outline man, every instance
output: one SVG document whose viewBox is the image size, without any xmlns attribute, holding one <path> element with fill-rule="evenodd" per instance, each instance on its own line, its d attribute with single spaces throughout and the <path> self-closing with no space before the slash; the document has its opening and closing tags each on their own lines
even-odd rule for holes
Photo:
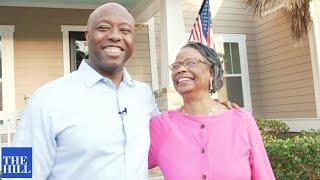
<svg viewBox="0 0 320 180">
<path fill-rule="evenodd" d="M 132 80 L 129 74 L 123 66 L 133 53 L 134 19 L 130 13 L 121 5 L 114 3 L 109 3 L 99 7 L 91 13 L 87 23 L 86 38 L 88 42 L 89 54 L 89 59 L 82 62 L 78 70 L 66 76 L 45 85 L 34 93 L 22 116 L 22 121 L 14 140 L 13 146 L 26 147 L 32 147 L 33 153 L 33 179 L 38 180 L 82 180 L 140 180 L 147 179 L 147 165 L 149 142 L 149 121 L 152 115 L 159 113 L 154 101 L 151 90 L 147 84 Z"/>
</svg>

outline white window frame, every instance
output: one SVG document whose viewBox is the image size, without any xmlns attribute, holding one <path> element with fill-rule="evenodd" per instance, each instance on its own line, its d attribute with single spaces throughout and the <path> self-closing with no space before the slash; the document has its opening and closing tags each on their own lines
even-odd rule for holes
<svg viewBox="0 0 320 180">
<path fill-rule="evenodd" d="M 251 93 L 250 88 L 249 74 L 247 57 L 246 40 L 246 35 L 244 34 L 214 34 L 213 37 L 214 47 L 218 47 L 220 43 L 225 43 L 231 42 L 238 43 L 239 47 L 240 64 L 241 68 L 241 74 L 234 74 L 226 75 L 225 73 L 225 77 L 236 77 L 234 76 L 241 77 L 243 94 L 244 108 L 249 111 L 252 111 Z M 217 52 L 219 51 L 218 49 Z"/>
<path fill-rule="evenodd" d="M 4 110 L 0 111 L 1 115 L 9 113 L 13 113 L 15 110 L 15 98 L 14 67 L 14 46 L 13 37 L 14 29 L 14 25 L 0 25 L 0 32 L 2 47 L 2 98 L 3 102 L 2 103 L 3 109 Z"/>
<path fill-rule="evenodd" d="M 62 34 L 63 42 L 63 57 L 64 71 L 64 75 L 66 75 L 70 73 L 70 55 L 69 38 L 69 32 L 85 32 L 86 30 L 86 26 L 67 25 L 66 25 L 61 25 L 61 29 L 63 36 Z"/>
<path fill-rule="evenodd" d="M 0 112 L 0 119 L 3 120 L 3 124 L 0 126 L 0 130 L 1 134 L 7 134 L 8 139 L 9 140 L 5 143 L 0 142 L 1 146 L 9 145 L 11 141 L 11 133 L 15 132 L 15 127 L 11 127 L 13 123 L 10 120 L 10 116 L 16 111 L 15 98 L 15 92 L 14 69 L 14 44 L 13 40 L 14 26 L 12 25 L 0 25 L 1 47 L 2 65 L 1 63 L 2 69 L 2 105 L 3 109 Z"/>
</svg>

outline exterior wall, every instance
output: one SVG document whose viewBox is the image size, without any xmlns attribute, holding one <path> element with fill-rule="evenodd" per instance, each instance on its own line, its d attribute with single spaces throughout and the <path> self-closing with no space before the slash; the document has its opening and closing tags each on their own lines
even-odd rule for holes
<svg viewBox="0 0 320 180">
<path fill-rule="evenodd" d="M 291 35 L 289 16 L 284 11 L 279 11 L 275 14 L 271 14 L 257 22 L 256 33 L 257 31 L 257 44 L 259 75 L 259 93 L 257 94 L 255 99 L 259 102 L 254 108 L 262 113 L 262 118 L 311 118 L 316 117 L 316 113 L 315 100 L 310 53 L 308 38 L 306 36 L 300 44 L 292 40 Z"/>
<path fill-rule="evenodd" d="M 134 48 L 134 53 L 131 59 L 126 63 L 126 67 L 133 79 L 140 81 L 142 81 L 148 83 L 152 88 L 151 64 L 150 66 L 150 62 L 149 46 L 148 33 L 148 29 L 147 25 L 136 25 L 136 33 L 134 43 L 135 43 Z"/>
<path fill-rule="evenodd" d="M 58 9 L 36 8 L 1 7 L 0 8 L 0 24 L 9 24 L 15 26 L 14 41 L 15 77 L 16 97 L 16 105 L 17 109 L 21 109 L 24 104 L 24 94 L 31 93 L 36 89 L 45 83 L 63 75 L 63 69 L 62 34 L 60 25 L 65 24 L 73 24 L 77 25 L 86 23 L 86 19 L 89 13 L 87 10 L 62 10 Z"/>
<path fill-rule="evenodd" d="M 19 109 L 23 108 L 24 104 L 24 95 L 29 94 L 33 92 L 42 85 L 47 82 L 55 79 L 63 75 L 63 53 L 61 25 L 85 25 L 89 14 L 93 10 L 67 9 L 15 7 L 0 7 L 0 24 L 5 25 L 15 25 L 14 40 L 15 78 L 16 98 L 16 108 Z M 137 80 L 144 81 L 151 84 L 151 76 L 149 56 L 148 35 L 148 31 L 146 26 L 137 25 L 135 41 L 135 51 L 132 59 L 128 62 L 127 67 L 133 78 Z"/>
</svg>

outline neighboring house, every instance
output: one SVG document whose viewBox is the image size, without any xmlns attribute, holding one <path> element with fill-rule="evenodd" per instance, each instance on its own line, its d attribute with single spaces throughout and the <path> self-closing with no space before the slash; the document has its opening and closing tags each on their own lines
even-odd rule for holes
<svg viewBox="0 0 320 180">
<path fill-rule="evenodd" d="M 253 112 L 255 118 L 281 119 L 286 121 L 294 131 L 304 128 L 320 128 L 320 2 L 315 0 L 311 3 L 312 19 L 313 23 L 309 34 L 304 37 L 301 43 L 291 40 L 289 17 L 280 7 L 267 11 L 262 19 L 256 19 L 245 15 L 245 0 L 210 0 L 211 7 L 215 48 L 222 56 L 226 73 L 225 87 L 215 96 L 224 99 L 228 99 Z M 4 124 L 11 114 L 22 109 L 25 105 L 24 98 L 45 83 L 69 73 L 77 68 L 80 60 L 87 55 L 84 33 L 87 18 L 92 9 L 108 1 L 95 0 L 87 1 L 82 0 L 77 3 L 66 0 L 26 0 L 20 3 L 9 0 L 1 0 L 0 5 L 0 52 L 1 56 L 0 87 L 0 119 Z M 202 1 L 203 0 L 138 0 L 122 1 L 118 0 L 131 11 L 137 20 L 134 55 L 126 66 L 134 79 L 149 83 L 155 92 L 160 107 L 164 110 L 179 106 L 179 99 L 173 90 L 170 81 L 168 66 L 173 61 L 178 50 L 186 41 Z M 8 139 L 8 133 L 14 133 L 15 130 L 2 130 L 1 139 Z"/>
</svg>

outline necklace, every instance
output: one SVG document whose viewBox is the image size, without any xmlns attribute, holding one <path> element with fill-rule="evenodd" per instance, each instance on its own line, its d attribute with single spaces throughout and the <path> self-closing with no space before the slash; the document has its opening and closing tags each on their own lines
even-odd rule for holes
<svg viewBox="0 0 320 180">
<path fill-rule="evenodd" d="M 216 111 L 215 108 L 211 107 L 210 109 L 209 107 L 209 113 L 208 111 L 207 115 L 213 115 L 215 112 Z M 185 111 L 184 104 L 182 107 L 181 105 L 181 110 L 184 114 L 189 115 L 193 115 L 188 113 Z"/>
</svg>

